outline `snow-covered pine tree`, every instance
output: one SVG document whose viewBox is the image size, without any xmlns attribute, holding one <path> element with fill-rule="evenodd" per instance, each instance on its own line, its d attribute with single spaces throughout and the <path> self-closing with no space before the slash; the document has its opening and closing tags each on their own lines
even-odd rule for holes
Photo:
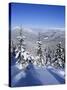
<svg viewBox="0 0 67 90">
<path fill-rule="evenodd" d="M 56 52 L 55 57 L 56 55 L 55 60 L 56 63 L 57 61 L 56 66 L 59 68 L 64 68 L 65 64 L 64 66 L 65 60 L 65 55 L 64 51 L 65 52 L 63 47 L 62 49 L 61 43 L 60 41 L 58 45 L 57 44 Z"/>
<path fill-rule="evenodd" d="M 39 31 L 38 36 L 38 38 L 37 45 L 38 43 L 37 48 L 38 46 L 37 51 L 37 55 L 39 58 L 37 62 L 38 65 L 43 66 L 44 64 L 43 60 L 44 62 L 43 57 L 42 48 L 41 35 Z"/>
<path fill-rule="evenodd" d="M 62 67 L 65 68 L 65 48 L 61 48 L 63 49 L 62 54 L 62 59 L 63 63 Z"/>
<path fill-rule="evenodd" d="M 22 33 L 22 28 L 20 28 L 19 32 L 19 36 L 17 36 L 18 43 L 17 47 L 17 51 L 16 55 L 17 63 L 18 63 L 23 66 L 22 67 L 22 68 L 26 67 L 28 64 L 27 58 L 26 60 L 27 54 L 25 49 L 25 45 L 24 41 L 25 43 L 24 38 L 25 38 Z"/>
<path fill-rule="evenodd" d="M 33 59 L 34 61 L 33 56 L 31 56 L 31 55 L 27 50 L 26 52 L 25 44 L 26 46 L 25 42 L 24 38 L 25 40 L 25 36 L 23 36 L 22 28 L 20 28 L 19 32 L 19 36 L 17 38 L 18 41 L 17 50 L 16 56 L 17 62 L 15 63 L 19 64 L 19 68 L 23 69 L 28 68 L 29 70 L 28 66 L 33 63 Z"/>
<path fill-rule="evenodd" d="M 47 64 L 51 65 L 51 54 L 52 52 L 48 46 L 48 49 L 46 49 L 46 63 L 44 64 L 49 65 Z"/>
</svg>

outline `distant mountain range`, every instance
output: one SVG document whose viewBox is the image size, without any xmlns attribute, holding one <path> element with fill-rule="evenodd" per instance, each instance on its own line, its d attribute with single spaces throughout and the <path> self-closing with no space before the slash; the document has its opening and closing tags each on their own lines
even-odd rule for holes
<svg viewBox="0 0 67 90">
<path fill-rule="evenodd" d="M 36 43 L 38 39 L 38 32 L 39 30 L 41 34 L 39 35 L 41 35 L 42 47 L 44 50 L 46 47 L 50 47 L 51 49 L 55 49 L 57 44 L 60 42 L 61 42 L 63 48 L 65 45 L 65 30 L 56 29 L 52 29 L 44 30 L 45 29 L 41 30 L 42 29 L 38 30 L 35 30 L 31 28 L 32 29 L 27 28 L 23 28 L 23 31 L 22 29 L 23 34 L 21 35 L 25 36 L 25 39 L 24 39 L 26 43 L 26 46 L 27 50 L 33 54 L 34 53 L 36 53 L 37 43 Z M 16 37 L 19 36 L 19 29 L 17 28 L 13 30 L 11 30 L 11 40 L 15 42 L 16 44 L 18 42 Z"/>
</svg>

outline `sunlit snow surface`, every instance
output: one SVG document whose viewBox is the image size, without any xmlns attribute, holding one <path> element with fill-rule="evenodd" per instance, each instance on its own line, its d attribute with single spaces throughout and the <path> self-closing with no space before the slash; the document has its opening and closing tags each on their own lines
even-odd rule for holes
<svg viewBox="0 0 67 90">
<path fill-rule="evenodd" d="M 53 72 L 58 74 L 59 76 L 60 74 L 60 77 L 64 78 L 65 74 L 65 70 L 63 69 L 55 69 L 54 67 L 50 66 L 47 67 L 47 68 L 52 70 Z"/>
<path fill-rule="evenodd" d="M 65 82 L 65 74 L 64 70 L 59 69 L 55 69 L 55 68 L 51 66 L 47 66 L 39 67 L 35 64 L 34 65 L 32 64 L 27 65 L 25 68 L 22 68 L 22 65 L 15 62 L 11 65 L 11 86 L 13 87 L 28 86 L 44 85 L 51 85 L 60 84 L 64 84 Z"/>
</svg>

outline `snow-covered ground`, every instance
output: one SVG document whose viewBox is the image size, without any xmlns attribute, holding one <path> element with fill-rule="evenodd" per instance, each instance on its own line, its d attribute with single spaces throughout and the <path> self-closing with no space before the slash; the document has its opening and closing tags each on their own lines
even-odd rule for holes
<svg viewBox="0 0 67 90">
<path fill-rule="evenodd" d="M 48 66 L 47 68 L 52 70 L 52 72 L 57 73 L 60 77 L 65 78 L 65 70 L 63 69 L 57 69 L 51 66 Z"/>
<path fill-rule="evenodd" d="M 19 69 L 18 63 L 17 65 L 16 63 L 12 65 L 11 68 L 11 80 L 12 78 L 11 82 L 11 86 L 17 87 L 22 86 L 27 86 L 42 85 L 51 85 L 60 84 L 64 84 L 65 83 L 65 79 L 64 76 L 65 78 L 65 74 L 64 70 L 62 70 L 58 69 L 58 70 L 50 66 L 46 67 L 47 66 L 41 67 L 39 67 L 35 65 L 31 64 L 28 65 L 26 69 L 21 69 L 21 65 Z"/>
</svg>

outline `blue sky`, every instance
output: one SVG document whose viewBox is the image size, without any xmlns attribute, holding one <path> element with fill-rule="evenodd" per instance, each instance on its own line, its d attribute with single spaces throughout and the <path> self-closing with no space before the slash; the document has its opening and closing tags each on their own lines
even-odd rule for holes
<svg viewBox="0 0 67 90">
<path fill-rule="evenodd" d="M 11 6 L 11 27 L 19 26 L 22 25 L 23 27 L 38 28 L 64 28 L 65 26 L 65 7 L 63 6 L 58 6 L 44 5 L 32 4 L 28 4 L 16 3 L 12 3 Z"/>
</svg>

